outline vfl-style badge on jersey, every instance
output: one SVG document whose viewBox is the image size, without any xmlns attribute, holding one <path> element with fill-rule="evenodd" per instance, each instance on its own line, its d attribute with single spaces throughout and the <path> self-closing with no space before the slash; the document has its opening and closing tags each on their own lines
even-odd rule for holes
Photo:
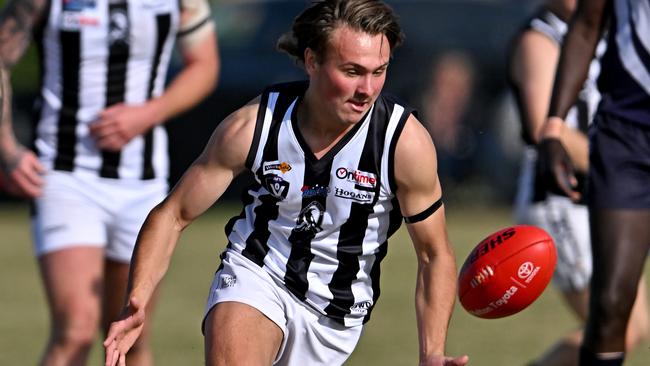
<svg viewBox="0 0 650 366">
<path fill-rule="evenodd" d="M 274 174 L 268 174 L 264 176 L 263 183 L 264 188 L 268 191 L 271 195 L 280 200 L 284 200 L 287 196 L 289 189 L 289 183 L 280 177 Z"/>
</svg>

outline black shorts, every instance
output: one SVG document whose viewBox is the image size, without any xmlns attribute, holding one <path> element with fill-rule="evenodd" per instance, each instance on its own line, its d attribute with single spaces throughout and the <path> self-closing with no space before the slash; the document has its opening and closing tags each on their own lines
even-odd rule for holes
<svg viewBox="0 0 650 366">
<path fill-rule="evenodd" d="M 650 209 L 650 126 L 646 126 L 604 113 L 598 113 L 590 131 L 590 167 L 588 193 L 587 199 L 590 207 L 599 208 L 626 209 Z"/>
</svg>

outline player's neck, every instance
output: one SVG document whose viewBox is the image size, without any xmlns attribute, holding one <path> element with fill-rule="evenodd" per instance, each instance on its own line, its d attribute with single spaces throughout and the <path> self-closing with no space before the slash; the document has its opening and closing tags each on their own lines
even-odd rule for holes
<svg viewBox="0 0 650 366">
<path fill-rule="evenodd" d="M 306 94 L 296 111 L 297 126 L 303 138 L 315 156 L 319 159 L 328 152 L 353 126 L 341 122 L 337 124 L 336 117 L 331 115 L 330 111 L 325 110 L 319 106 L 314 104 L 312 99 Z"/>
</svg>

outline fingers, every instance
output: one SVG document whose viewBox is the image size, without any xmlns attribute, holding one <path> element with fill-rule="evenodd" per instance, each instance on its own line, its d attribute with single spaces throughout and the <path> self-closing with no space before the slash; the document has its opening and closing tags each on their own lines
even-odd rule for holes
<svg viewBox="0 0 650 366">
<path fill-rule="evenodd" d="M 45 169 L 34 154 L 33 152 L 28 152 L 23 155 L 15 168 L 9 173 L 10 184 L 12 187 L 11 192 L 27 198 L 34 198 L 41 195 L 44 182 L 42 175 L 45 173 Z"/>
<path fill-rule="evenodd" d="M 568 197 L 575 201 L 579 201 L 581 197 L 581 193 L 576 190 L 578 183 L 577 179 L 571 168 L 567 167 L 559 167 L 555 172 L 555 180 L 557 184 L 559 189 Z"/>
<path fill-rule="evenodd" d="M 94 123 L 89 126 L 91 136 L 95 137 L 97 148 L 101 150 L 114 151 L 119 151 L 129 141 L 123 132 L 119 127 L 118 124 L 113 121 L 100 121 Z"/>
<path fill-rule="evenodd" d="M 463 366 L 467 364 L 469 360 L 469 358 L 467 355 L 465 355 L 451 359 L 451 363 L 446 363 L 447 365 L 454 366 Z"/>
</svg>

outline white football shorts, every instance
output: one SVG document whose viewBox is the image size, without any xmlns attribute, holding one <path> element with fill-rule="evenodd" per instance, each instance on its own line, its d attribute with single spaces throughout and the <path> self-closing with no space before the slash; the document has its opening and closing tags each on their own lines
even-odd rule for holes
<svg viewBox="0 0 650 366">
<path fill-rule="evenodd" d="M 584 205 L 576 204 L 566 197 L 550 195 L 543 201 L 519 205 L 516 210 L 516 221 L 520 224 L 525 224 L 539 226 L 548 232 L 554 240 L 557 252 L 557 264 L 553 279 L 555 285 L 564 291 L 579 291 L 588 288 L 592 272 L 592 264 L 588 208 Z"/>
<path fill-rule="evenodd" d="M 151 180 L 129 180 L 104 178 L 89 174 L 50 171 L 44 177 L 45 182 L 42 195 L 34 200 L 34 211 L 32 219 L 32 233 L 34 240 L 34 249 L 37 256 L 71 247 L 86 246 L 101 247 L 105 248 L 106 257 L 119 262 L 129 263 L 139 230 L 151 209 L 165 198 L 168 190 L 167 181 L 163 179 Z"/>
<path fill-rule="evenodd" d="M 265 271 L 239 253 L 229 250 L 222 262 L 223 268 L 216 273 L 211 287 L 205 311 L 204 321 L 211 309 L 220 302 L 239 302 L 254 307 L 279 326 L 284 335 L 281 348 L 273 365 L 292 366 L 333 366 L 343 364 L 357 345 L 363 326 L 345 327 L 305 304 L 289 292 Z"/>
</svg>

